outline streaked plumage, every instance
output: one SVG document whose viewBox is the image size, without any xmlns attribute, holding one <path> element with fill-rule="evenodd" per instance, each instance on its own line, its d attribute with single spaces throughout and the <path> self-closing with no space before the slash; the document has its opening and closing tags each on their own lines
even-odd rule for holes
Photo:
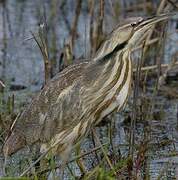
<svg viewBox="0 0 178 180">
<path fill-rule="evenodd" d="M 60 73 L 47 84 L 22 114 L 16 123 L 10 136 L 7 140 L 4 147 L 4 154 L 11 154 L 15 152 L 26 145 L 30 145 L 39 142 L 42 144 L 42 151 L 55 143 L 58 145 L 53 149 L 54 153 L 58 152 L 62 154 L 62 155 L 71 150 L 72 146 L 76 143 L 89 132 L 90 128 L 98 123 L 106 116 L 117 109 L 120 110 L 125 104 L 129 94 L 132 76 L 132 65 L 130 57 L 131 50 L 139 41 L 152 25 L 162 20 L 167 19 L 168 15 L 161 15 L 144 21 L 142 18 L 136 18 L 131 22 L 116 28 L 108 37 L 91 61 L 72 65 Z"/>
</svg>

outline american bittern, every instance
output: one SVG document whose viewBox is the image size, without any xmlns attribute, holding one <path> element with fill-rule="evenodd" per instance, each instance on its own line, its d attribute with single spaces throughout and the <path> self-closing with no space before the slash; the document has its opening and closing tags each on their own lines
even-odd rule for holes
<svg viewBox="0 0 178 180">
<path fill-rule="evenodd" d="M 64 70 L 51 80 L 33 100 L 29 106 L 20 116 L 14 126 L 10 135 L 4 145 L 4 151 L 5 155 L 10 155 L 26 145 L 31 145 L 37 142 L 41 142 L 43 150 L 55 144 L 54 148 L 52 149 L 54 153 L 60 153 L 60 155 L 65 156 L 77 142 L 89 132 L 92 126 L 94 126 L 100 122 L 104 117 L 116 110 L 120 110 L 125 104 L 130 91 L 132 75 L 132 65 L 130 56 L 132 48 L 142 41 L 144 36 L 155 23 L 165 20 L 170 16 L 168 15 L 161 15 L 144 20 L 143 18 L 135 18 L 130 22 L 116 28 L 108 37 L 91 61 L 72 65 Z"/>
</svg>

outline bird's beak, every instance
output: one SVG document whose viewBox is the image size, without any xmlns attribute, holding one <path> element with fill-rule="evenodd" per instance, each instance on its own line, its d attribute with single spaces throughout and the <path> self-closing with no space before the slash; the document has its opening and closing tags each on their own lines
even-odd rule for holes
<svg viewBox="0 0 178 180">
<path fill-rule="evenodd" d="M 13 131 L 6 141 L 3 147 L 3 152 L 5 157 L 11 155 L 16 152 L 20 149 L 24 147 L 25 145 L 25 138 L 23 138 L 23 136 L 18 133 L 15 132 L 15 134 Z"/>
<path fill-rule="evenodd" d="M 139 45 L 143 40 L 146 36 L 150 29 L 152 29 L 153 26 L 157 23 L 168 19 L 174 15 L 174 14 L 170 13 L 172 14 L 164 14 L 157 16 L 149 18 L 145 20 L 142 20 L 139 24 L 135 26 L 133 30 L 133 34 L 129 41 L 128 46 L 128 47 L 132 48 L 136 46 L 134 45 Z"/>
<path fill-rule="evenodd" d="M 175 15 L 174 13 L 170 13 L 168 14 L 164 14 L 153 17 L 150 17 L 145 20 L 142 21 L 134 30 L 136 31 L 143 28 L 146 29 L 148 29 L 152 26 L 157 23 L 168 19 L 174 15 Z"/>
</svg>

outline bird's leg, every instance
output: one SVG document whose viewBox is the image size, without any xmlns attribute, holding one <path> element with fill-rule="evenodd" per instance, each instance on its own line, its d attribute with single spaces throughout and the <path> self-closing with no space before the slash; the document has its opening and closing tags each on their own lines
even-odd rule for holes
<svg viewBox="0 0 178 180">
<path fill-rule="evenodd" d="M 7 159 L 7 155 L 5 154 L 4 158 L 3 171 L 3 176 L 6 176 L 6 171 Z"/>
<path fill-rule="evenodd" d="M 67 144 L 65 150 L 60 153 L 61 161 L 62 161 L 61 168 L 61 179 L 64 179 L 64 171 L 67 165 L 70 155 L 72 149 L 72 145 L 69 141 L 69 144 Z"/>
<path fill-rule="evenodd" d="M 106 152 L 103 147 L 101 142 L 97 134 L 95 129 L 93 128 L 92 127 L 92 132 L 97 142 L 101 147 L 101 149 L 106 160 L 111 169 L 112 171 L 113 169 L 114 174 L 117 175 L 111 162 Z"/>
<path fill-rule="evenodd" d="M 76 161 L 79 168 L 82 174 L 82 175 L 86 173 L 86 171 L 85 167 L 81 158 L 78 158 Z M 80 143 L 76 145 L 76 154 L 78 157 L 81 153 L 81 147 Z"/>
<path fill-rule="evenodd" d="M 51 169 L 51 172 L 50 172 L 52 179 L 56 180 L 54 179 L 56 179 L 56 168 L 55 170 L 56 166 L 55 161 L 55 156 L 50 152 L 48 159 L 48 163 Z"/>
<path fill-rule="evenodd" d="M 61 169 L 60 178 L 61 180 L 64 179 L 64 171 L 67 164 L 67 160 L 62 160 L 61 168 L 59 169 Z"/>
<path fill-rule="evenodd" d="M 49 171 L 49 175 L 47 172 L 46 176 L 45 174 L 46 178 L 51 177 L 53 179 L 57 178 L 56 177 L 56 172 L 55 168 L 56 166 L 55 161 L 55 157 L 50 151 L 49 154 L 48 154 L 39 161 L 40 171 L 44 171 L 49 168 L 50 169 Z"/>
</svg>

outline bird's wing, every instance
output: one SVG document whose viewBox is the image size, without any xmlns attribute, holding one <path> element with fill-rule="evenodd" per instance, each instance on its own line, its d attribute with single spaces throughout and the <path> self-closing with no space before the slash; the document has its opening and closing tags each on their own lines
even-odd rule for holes
<svg viewBox="0 0 178 180">
<path fill-rule="evenodd" d="M 50 115 L 56 112 L 52 109 L 61 104 L 60 103 L 56 104 L 57 99 L 61 94 L 65 92 L 65 90 L 81 77 L 83 71 L 88 63 L 87 62 L 83 62 L 81 63 L 72 65 L 65 69 L 61 72 L 56 75 L 50 82 L 46 84 L 39 94 L 33 99 L 31 103 L 24 111 L 16 123 L 14 127 L 15 128 L 19 130 L 25 137 L 27 142 L 27 144 L 31 144 L 34 142 L 38 141 L 38 140 L 42 135 L 42 131 L 45 130 L 45 126 L 48 126 L 49 121 L 46 125 L 46 118 L 51 118 L 55 117 Z M 55 119 L 51 119 L 51 124 L 55 125 Z M 53 129 L 49 130 L 52 131 L 56 131 Z M 56 127 L 52 126 L 50 126 L 54 128 Z M 49 126 L 48 130 L 51 127 Z M 55 109 L 58 110 L 58 108 Z M 46 138 L 45 136 L 44 139 Z"/>
</svg>

